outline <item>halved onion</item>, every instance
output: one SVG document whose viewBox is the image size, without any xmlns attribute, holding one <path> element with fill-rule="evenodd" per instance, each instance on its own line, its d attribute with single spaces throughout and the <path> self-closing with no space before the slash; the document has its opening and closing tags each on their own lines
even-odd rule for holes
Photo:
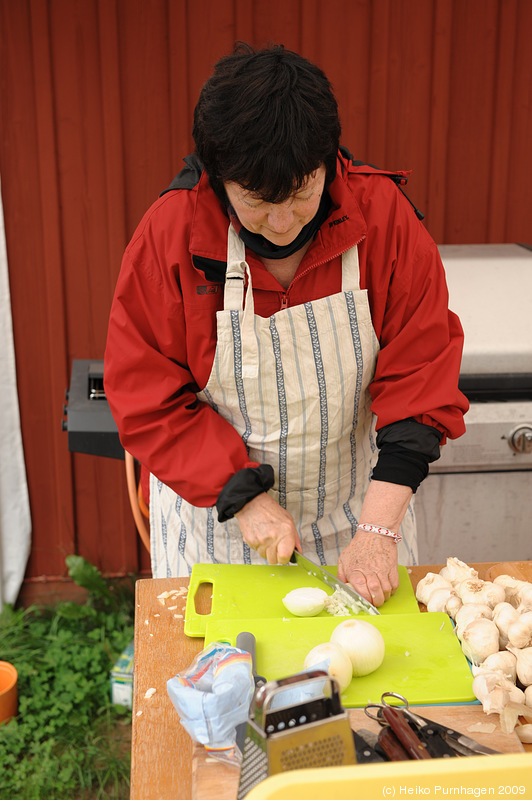
<svg viewBox="0 0 532 800">
<path fill-rule="evenodd" d="M 314 616 L 320 613 L 324 608 L 328 596 L 326 592 L 318 588 L 306 587 L 291 590 L 282 600 L 285 607 L 289 612 L 297 616 Z"/>
</svg>

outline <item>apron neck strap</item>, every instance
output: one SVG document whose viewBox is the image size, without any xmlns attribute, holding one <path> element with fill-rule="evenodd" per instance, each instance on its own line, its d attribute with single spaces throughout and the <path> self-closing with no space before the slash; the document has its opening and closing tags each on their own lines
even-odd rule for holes
<svg viewBox="0 0 532 800">
<path fill-rule="evenodd" d="M 253 314 L 253 298 L 251 288 L 251 276 L 248 264 L 245 260 L 245 245 L 236 232 L 231 223 L 228 230 L 227 257 L 227 267 L 224 292 L 224 310 L 242 310 L 244 306 L 244 294 L 245 276 L 248 275 L 248 290 L 246 298 L 246 309 L 251 302 L 250 312 Z"/>
<path fill-rule="evenodd" d="M 242 339 L 246 341 L 246 353 L 242 360 L 240 368 L 242 377 L 256 378 L 258 374 L 258 346 L 254 328 L 254 302 L 250 269 L 245 259 L 245 244 L 240 238 L 230 223 L 228 233 L 227 266 L 224 294 L 224 311 L 243 311 L 241 318 L 241 331 Z M 244 287 L 247 274 L 247 285 L 246 300 L 244 309 Z"/>
<path fill-rule="evenodd" d="M 356 245 L 342 255 L 342 292 L 353 291 L 358 291 L 360 288 L 360 272 L 359 265 L 358 246 Z"/>
</svg>

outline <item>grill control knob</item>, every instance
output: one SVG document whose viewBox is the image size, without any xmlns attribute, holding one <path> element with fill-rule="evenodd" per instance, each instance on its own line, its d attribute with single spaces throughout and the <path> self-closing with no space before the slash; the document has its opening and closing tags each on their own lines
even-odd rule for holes
<svg viewBox="0 0 532 800">
<path fill-rule="evenodd" d="M 508 439 L 509 445 L 513 451 L 519 454 L 532 454 L 532 425 L 526 424 L 521 424 L 513 429 L 510 433 Z"/>
</svg>

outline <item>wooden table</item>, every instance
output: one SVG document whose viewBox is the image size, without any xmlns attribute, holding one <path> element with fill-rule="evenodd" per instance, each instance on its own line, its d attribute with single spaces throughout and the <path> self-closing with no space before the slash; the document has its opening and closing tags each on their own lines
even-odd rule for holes
<svg viewBox="0 0 532 800">
<path fill-rule="evenodd" d="M 166 681 L 186 668 L 203 648 L 203 639 L 186 637 L 183 630 L 186 596 L 189 580 L 185 578 L 139 580 L 136 585 L 135 652 L 132 745 L 131 793 L 130 800 L 210 800 L 235 800 L 238 783 L 238 770 L 207 757 L 203 747 L 194 743 L 184 729 L 166 691 Z M 472 721 L 488 721 L 479 706 L 433 706 L 429 715 L 465 732 Z M 524 750 L 515 734 L 505 735 L 499 729 L 493 734 L 475 734 L 475 738 L 502 752 L 518 752 Z M 414 588 L 426 572 L 441 570 L 441 564 L 408 568 Z M 210 593 L 201 587 L 195 601 L 199 612 L 208 613 L 210 609 Z M 349 712 L 353 727 L 372 727 L 362 709 L 354 709 Z M 481 577 L 491 576 L 501 568 L 492 563 L 474 564 Z M 515 569 L 532 569 L 532 562 L 512 562 Z M 524 747 L 532 752 L 532 744 Z"/>
</svg>

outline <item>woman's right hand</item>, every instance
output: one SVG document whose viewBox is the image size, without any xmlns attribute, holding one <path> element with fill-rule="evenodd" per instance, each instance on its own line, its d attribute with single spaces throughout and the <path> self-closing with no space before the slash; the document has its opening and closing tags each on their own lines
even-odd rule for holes
<svg viewBox="0 0 532 800">
<path fill-rule="evenodd" d="M 263 558 L 267 560 L 269 564 L 284 564 L 288 563 L 295 549 L 301 551 L 301 542 L 293 518 L 290 513 L 283 508 L 267 493 L 260 493 L 235 514 L 240 526 L 243 540 Z"/>
</svg>

